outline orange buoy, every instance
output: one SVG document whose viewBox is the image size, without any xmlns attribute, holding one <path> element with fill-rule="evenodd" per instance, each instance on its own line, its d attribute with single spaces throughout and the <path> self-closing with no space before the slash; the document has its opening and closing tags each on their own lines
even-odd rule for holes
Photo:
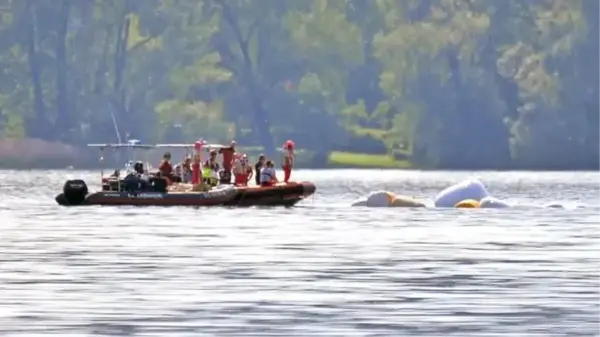
<svg viewBox="0 0 600 337">
<path fill-rule="evenodd" d="M 461 201 L 454 206 L 456 208 L 479 208 L 479 204 L 480 205 L 479 201 L 472 199 L 467 199 Z"/>
</svg>

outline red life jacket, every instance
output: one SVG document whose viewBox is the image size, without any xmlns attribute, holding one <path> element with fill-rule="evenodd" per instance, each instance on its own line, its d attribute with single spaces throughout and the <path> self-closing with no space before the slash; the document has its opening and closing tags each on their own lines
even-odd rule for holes
<svg viewBox="0 0 600 337">
<path fill-rule="evenodd" d="M 168 161 L 164 160 L 159 164 L 158 170 L 164 175 L 167 176 L 171 175 L 173 168 L 171 164 Z"/>
</svg>

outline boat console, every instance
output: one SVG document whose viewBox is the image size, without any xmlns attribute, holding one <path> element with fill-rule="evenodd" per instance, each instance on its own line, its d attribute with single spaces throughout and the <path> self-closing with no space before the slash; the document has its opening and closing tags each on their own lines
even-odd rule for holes
<svg viewBox="0 0 600 337">
<path fill-rule="evenodd" d="M 144 180 L 133 174 L 129 174 L 124 178 L 104 178 L 102 184 L 102 191 L 123 192 L 153 192 L 166 193 L 168 184 L 167 178 L 156 176 L 150 176 L 148 180 Z"/>
</svg>

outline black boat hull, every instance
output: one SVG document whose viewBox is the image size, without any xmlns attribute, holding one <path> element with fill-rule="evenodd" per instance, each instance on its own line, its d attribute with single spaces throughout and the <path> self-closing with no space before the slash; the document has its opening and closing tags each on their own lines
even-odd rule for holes
<svg viewBox="0 0 600 337">
<path fill-rule="evenodd" d="M 216 189 L 206 192 L 147 192 L 103 191 L 87 194 L 87 187 L 83 181 L 66 181 L 63 193 L 57 195 L 55 199 L 58 204 L 64 206 L 89 206 L 93 205 L 112 206 L 230 206 L 240 207 L 261 206 L 281 206 L 290 207 L 315 193 L 316 189 L 315 185 L 308 182 L 281 184 L 269 187 L 234 187 L 230 186 Z"/>
<path fill-rule="evenodd" d="M 316 190 L 315 185 L 309 182 L 296 182 L 285 184 L 280 184 L 270 187 L 261 187 L 257 186 L 247 187 L 236 187 L 236 196 L 225 204 L 228 206 L 237 206 L 241 207 L 258 206 L 285 206 L 289 207 L 293 206 L 302 200 L 314 194 Z"/>
</svg>

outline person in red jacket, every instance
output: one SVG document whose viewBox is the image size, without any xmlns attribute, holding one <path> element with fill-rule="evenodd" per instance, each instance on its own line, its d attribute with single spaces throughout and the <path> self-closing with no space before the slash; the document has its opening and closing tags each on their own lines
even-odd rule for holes
<svg viewBox="0 0 600 337">
<path fill-rule="evenodd" d="M 222 156 L 222 160 L 223 172 L 220 180 L 221 184 L 231 184 L 231 176 L 236 144 L 236 142 L 232 141 L 229 147 L 224 147 L 219 150 L 219 152 Z"/>
<path fill-rule="evenodd" d="M 289 140 L 284 144 L 284 153 L 283 157 L 282 168 L 284 172 L 284 182 L 288 184 L 291 174 L 294 164 L 295 157 L 294 153 L 294 149 L 295 145 L 293 141 Z"/>
<path fill-rule="evenodd" d="M 166 152 L 163 156 L 162 160 L 159 164 L 158 169 L 160 173 L 166 176 L 171 174 L 173 169 L 173 168 L 170 162 L 171 158 L 171 156 L 170 152 Z"/>
<path fill-rule="evenodd" d="M 170 185 L 175 180 L 174 178 L 173 171 L 173 167 L 170 161 L 171 160 L 171 156 L 170 152 L 166 152 L 163 157 L 163 159 L 159 164 L 158 168 L 159 172 L 159 174 L 167 178 L 167 184 Z"/>
<path fill-rule="evenodd" d="M 246 184 L 247 178 L 246 169 L 245 171 L 243 155 L 235 153 L 237 154 L 234 155 L 233 166 L 234 184 L 237 186 L 243 186 Z"/>
</svg>

